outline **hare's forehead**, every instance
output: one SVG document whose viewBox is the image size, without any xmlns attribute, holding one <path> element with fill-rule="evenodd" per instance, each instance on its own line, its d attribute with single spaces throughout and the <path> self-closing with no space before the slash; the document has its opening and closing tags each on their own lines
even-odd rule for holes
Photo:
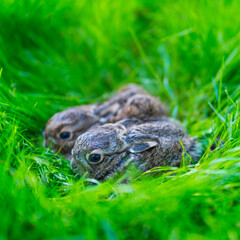
<svg viewBox="0 0 240 240">
<path fill-rule="evenodd" d="M 67 113 L 61 112 L 63 113 L 58 113 L 53 116 L 49 121 L 47 125 L 48 125 L 48 128 L 55 129 L 57 130 L 58 129 L 68 125 L 70 126 L 78 124 L 79 125 L 83 125 L 90 120 L 90 117 L 88 113 L 84 112 L 73 112 Z"/>
<path fill-rule="evenodd" d="M 97 132 L 94 134 L 85 134 L 81 136 L 78 140 L 78 145 L 83 149 L 87 150 L 102 149 L 106 149 L 110 147 L 112 140 L 112 136 L 107 133 L 97 133 Z"/>
<path fill-rule="evenodd" d="M 58 116 L 56 113 L 56 121 L 62 122 L 63 124 L 63 122 L 67 124 L 68 123 L 74 123 L 78 121 L 83 121 L 89 118 L 89 114 L 88 113 L 83 111 L 79 112 L 76 112 L 73 111 L 69 112 L 65 112 L 65 113 L 63 112 L 58 114 Z"/>
<path fill-rule="evenodd" d="M 52 129 L 56 129 L 60 127 L 61 126 L 71 124 L 76 121 L 76 116 L 67 114 L 63 113 L 58 113 L 54 115 L 53 115 L 49 120 L 47 124 L 47 127 Z"/>
</svg>

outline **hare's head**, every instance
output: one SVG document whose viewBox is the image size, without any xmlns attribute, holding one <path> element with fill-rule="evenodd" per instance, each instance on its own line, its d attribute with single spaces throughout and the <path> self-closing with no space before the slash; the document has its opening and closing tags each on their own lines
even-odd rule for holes
<svg viewBox="0 0 240 240">
<path fill-rule="evenodd" d="M 96 179 L 101 181 L 105 180 L 115 173 L 120 171 L 124 169 L 130 162 L 135 160 L 134 155 L 153 147 L 157 145 L 159 141 L 155 137 L 147 135 L 141 134 L 128 134 L 128 129 L 122 124 L 116 123 L 118 124 L 107 124 L 91 129 L 78 137 L 74 146 L 72 153 L 72 157 L 71 166 L 74 172 L 78 173 L 82 175 L 86 172 L 88 172 L 88 176 Z"/>
<path fill-rule="evenodd" d="M 99 121 L 99 119 L 91 110 L 91 106 L 89 106 L 89 110 L 84 106 L 80 107 L 74 107 L 64 111 L 57 113 L 47 122 L 46 127 L 44 131 L 44 143 L 45 147 L 49 147 L 51 144 L 51 148 L 54 152 L 58 152 L 68 158 L 70 157 L 71 150 L 77 137 Z"/>
</svg>

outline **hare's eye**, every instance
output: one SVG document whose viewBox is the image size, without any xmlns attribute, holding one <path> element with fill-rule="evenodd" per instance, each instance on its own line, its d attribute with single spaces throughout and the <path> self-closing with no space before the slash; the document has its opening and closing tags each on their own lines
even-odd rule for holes
<svg viewBox="0 0 240 240">
<path fill-rule="evenodd" d="M 88 158 L 88 161 L 93 164 L 99 163 L 102 159 L 102 155 L 98 154 L 90 154 Z"/>
<path fill-rule="evenodd" d="M 61 132 L 63 133 L 59 133 L 61 134 L 59 135 L 61 139 L 63 139 L 64 140 L 69 138 L 71 134 L 69 133 L 71 132 Z"/>
</svg>

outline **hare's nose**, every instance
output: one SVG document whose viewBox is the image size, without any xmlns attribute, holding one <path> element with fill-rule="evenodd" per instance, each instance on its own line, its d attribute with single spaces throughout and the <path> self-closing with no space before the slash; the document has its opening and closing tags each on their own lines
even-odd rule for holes
<svg viewBox="0 0 240 240">
<path fill-rule="evenodd" d="M 77 169 L 79 165 L 76 161 L 72 160 L 71 163 L 71 167 L 74 171 L 75 170 Z"/>
</svg>

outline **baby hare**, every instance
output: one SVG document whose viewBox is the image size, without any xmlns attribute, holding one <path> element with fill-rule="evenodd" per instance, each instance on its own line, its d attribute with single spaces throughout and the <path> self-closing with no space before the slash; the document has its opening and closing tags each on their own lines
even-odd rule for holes
<svg viewBox="0 0 240 240">
<path fill-rule="evenodd" d="M 134 84 L 129 84 L 117 92 L 116 96 L 101 104 L 91 105 L 87 105 L 70 108 L 64 111 L 57 113 L 47 122 L 44 133 L 44 145 L 47 147 L 52 143 L 51 149 L 55 152 L 60 151 L 58 152 L 68 158 L 70 157 L 71 150 L 77 137 L 93 126 L 101 125 L 105 123 L 112 123 L 124 119 L 135 118 L 142 119 L 152 117 L 168 116 L 168 112 L 163 104 L 156 98 L 151 96 L 139 86 Z"/>
<path fill-rule="evenodd" d="M 101 123 L 110 123 L 119 121 L 119 120 L 132 118 L 143 119 L 149 117 L 153 117 L 168 116 L 168 112 L 164 105 L 156 98 L 150 95 L 139 86 L 134 84 L 129 84 L 121 89 L 117 92 L 116 96 L 115 96 L 104 103 L 98 106 L 95 111 L 96 115 L 101 116 Z"/>
<path fill-rule="evenodd" d="M 76 139 L 79 135 L 83 133 L 92 126 L 98 123 L 99 119 L 94 113 L 93 110 L 96 106 L 94 105 L 84 105 L 77 107 L 73 107 L 61 112 L 57 113 L 47 122 L 46 127 L 43 134 L 44 136 L 44 143 L 45 147 L 49 147 L 51 141 L 51 150 L 55 152 L 59 151 L 59 153 L 63 155 L 70 160 L 71 154 L 71 150 L 74 144 Z"/>
<path fill-rule="evenodd" d="M 163 118 L 157 121 L 153 121 L 148 123 L 138 123 L 126 125 L 124 120 L 113 124 L 107 124 L 93 128 L 78 137 L 73 148 L 72 153 L 71 167 L 75 173 L 79 173 L 81 175 L 87 172 L 89 177 L 102 181 L 107 179 L 115 173 L 123 170 L 129 163 L 133 163 L 143 172 L 155 167 L 162 166 L 180 166 L 184 150 L 182 149 L 181 142 L 188 155 L 194 160 L 198 157 L 198 151 L 196 147 L 197 144 L 193 138 L 186 134 L 184 130 L 167 118 Z"/>
</svg>

